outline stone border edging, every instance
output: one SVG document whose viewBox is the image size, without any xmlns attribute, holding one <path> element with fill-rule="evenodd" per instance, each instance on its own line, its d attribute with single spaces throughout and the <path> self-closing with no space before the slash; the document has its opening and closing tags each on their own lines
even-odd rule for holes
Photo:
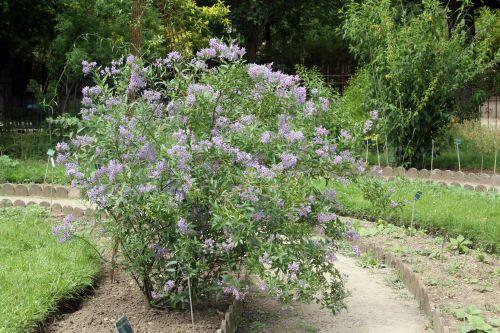
<svg viewBox="0 0 500 333">
<path fill-rule="evenodd" d="M 500 187 L 500 175 L 496 175 L 469 173 L 465 173 L 460 171 L 456 171 L 447 170 L 443 171 L 439 169 L 433 169 L 432 171 L 425 169 L 418 170 L 415 168 L 406 169 L 402 167 L 394 168 L 387 166 L 382 169 L 382 175 L 391 179 L 394 177 L 399 177 L 426 179 L 432 181 L 440 181 L 439 184 L 446 186 L 457 186 L 469 190 L 474 190 L 480 192 L 488 191 L 488 186 L 490 191 L 495 191 L 496 187 Z M 458 182 L 465 182 L 478 183 L 478 185 L 466 184 L 463 185 Z M 447 182 L 452 184 L 448 185 Z"/>
<path fill-rule="evenodd" d="M 51 205 L 49 201 L 43 200 L 35 200 L 37 201 L 30 200 L 26 197 L 29 200 L 14 199 L 4 198 L 0 200 L 0 208 L 9 207 L 26 207 L 30 205 L 37 205 L 51 209 L 50 210 L 50 214 L 54 216 L 67 215 L 72 214 L 76 218 L 81 218 L 95 215 L 95 210 L 91 208 L 84 209 L 80 207 L 76 207 L 69 205 L 62 205 L 56 202 Z M 105 217 L 104 213 L 100 216 Z"/>
<path fill-rule="evenodd" d="M 80 190 L 77 188 L 56 185 L 44 184 L 18 184 L 6 183 L 4 184 L 0 184 L 0 195 L 10 196 L 43 197 L 52 197 L 56 199 L 80 199 Z"/>
<path fill-rule="evenodd" d="M 237 328 L 237 319 L 240 313 L 241 309 L 241 302 L 236 300 L 234 300 L 232 305 L 229 306 L 227 311 L 225 313 L 224 318 L 221 323 L 221 328 L 217 329 L 216 333 L 235 333 Z"/>
<path fill-rule="evenodd" d="M 376 259 L 382 261 L 397 270 L 403 282 L 407 288 L 415 297 L 419 303 L 420 306 L 428 318 L 432 320 L 434 331 L 437 333 L 451 333 L 450 327 L 446 325 L 440 311 L 434 303 L 430 299 L 427 290 L 427 288 L 420 277 L 407 265 L 399 258 L 398 258 L 392 253 L 385 253 L 382 248 L 374 244 L 367 244 L 360 242 L 357 244 L 362 252 L 371 252 Z"/>
</svg>

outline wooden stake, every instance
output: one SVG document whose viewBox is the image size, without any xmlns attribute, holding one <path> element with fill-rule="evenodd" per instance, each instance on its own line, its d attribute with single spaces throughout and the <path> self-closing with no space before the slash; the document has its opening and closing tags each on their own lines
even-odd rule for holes
<svg viewBox="0 0 500 333">
<path fill-rule="evenodd" d="M 495 149 L 494 162 L 494 175 L 496 175 L 496 171 L 497 159 L 497 152 L 498 154 L 497 143 L 495 139 L 494 145 Z"/>
<path fill-rule="evenodd" d="M 118 251 L 118 247 L 119 243 L 117 239 L 115 239 L 113 243 L 113 245 L 111 257 L 111 267 L 110 278 L 112 283 L 116 282 L 115 281 L 115 274 L 116 258 L 115 260 Z"/>
<path fill-rule="evenodd" d="M 457 153 L 458 163 L 459 171 L 461 171 L 460 155 L 459 150 L 459 145 L 460 144 L 456 143 L 456 147 Z"/>
<path fill-rule="evenodd" d="M 431 179 L 432 177 L 433 165 L 434 149 L 434 141 L 432 138 L 432 143 L 431 158 Z"/>
<path fill-rule="evenodd" d="M 368 147 L 368 138 L 366 141 L 366 152 L 365 163 L 368 163 L 368 152 L 369 154 Z"/>
<path fill-rule="evenodd" d="M 376 135 L 376 143 L 377 157 L 379 169 L 381 167 L 380 156 L 378 144 L 378 135 Z"/>
<path fill-rule="evenodd" d="M 389 166 L 388 155 L 388 148 L 387 139 L 387 135 L 385 135 L 385 150 L 386 162 L 386 166 Z"/>
</svg>

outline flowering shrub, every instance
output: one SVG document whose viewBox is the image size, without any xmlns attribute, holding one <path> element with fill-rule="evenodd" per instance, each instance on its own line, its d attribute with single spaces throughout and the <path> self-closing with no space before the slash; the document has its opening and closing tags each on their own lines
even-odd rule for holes
<svg viewBox="0 0 500 333">
<path fill-rule="evenodd" d="M 301 86 L 299 77 L 273 71 L 270 65 L 245 64 L 241 57 L 245 51 L 235 45 L 226 45 L 211 39 L 209 47 L 200 51 L 194 59 L 188 60 L 173 52 L 151 64 L 146 64 L 132 56 L 115 61 L 109 68 L 84 62 L 84 70 L 93 75 L 95 86 L 83 88 L 82 126 L 68 143 L 59 143 L 57 160 L 65 165 L 73 186 L 80 186 L 88 199 L 112 218 L 104 227 L 119 243 L 129 269 L 150 303 L 155 306 L 177 306 L 188 301 L 188 275 L 194 300 L 226 293 L 239 300 L 250 290 L 238 272 L 259 276 L 259 288 L 283 299 L 316 300 L 334 311 L 341 309 L 345 294 L 341 276 L 334 266 L 336 241 L 344 237 L 353 237 L 349 227 L 340 222 L 331 207 L 335 194 L 333 190 L 319 191 L 310 180 L 317 178 L 335 178 L 347 184 L 348 178 L 364 171 L 363 162 L 357 161 L 346 148 L 353 139 L 351 134 L 325 122 L 331 115 L 330 101 L 315 90 Z M 316 230 L 325 237 L 313 237 Z"/>
</svg>

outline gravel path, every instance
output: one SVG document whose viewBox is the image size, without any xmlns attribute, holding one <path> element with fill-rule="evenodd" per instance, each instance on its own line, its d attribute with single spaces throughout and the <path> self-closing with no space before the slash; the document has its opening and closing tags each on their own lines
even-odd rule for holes
<svg viewBox="0 0 500 333">
<path fill-rule="evenodd" d="M 240 333 L 259 332 L 274 333 L 285 332 L 289 333 L 308 332 L 335 333 L 388 333 L 420 333 L 425 332 L 429 323 L 424 314 L 419 310 L 417 302 L 413 298 L 404 288 L 396 290 L 390 287 L 387 280 L 395 280 L 395 272 L 386 268 L 372 270 L 359 267 L 356 259 L 338 255 L 337 267 L 343 273 L 348 275 L 347 286 L 352 295 L 346 299 L 348 310 L 335 316 L 329 311 L 321 308 L 315 304 L 308 304 L 296 303 L 291 306 L 283 306 L 274 299 L 267 297 L 253 297 L 246 305 L 245 322 Z"/>
</svg>

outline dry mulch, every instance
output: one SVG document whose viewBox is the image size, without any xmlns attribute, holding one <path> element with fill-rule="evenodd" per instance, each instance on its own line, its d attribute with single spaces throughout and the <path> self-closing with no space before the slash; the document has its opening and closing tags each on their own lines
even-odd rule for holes
<svg viewBox="0 0 500 333">
<path fill-rule="evenodd" d="M 410 237 L 407 231 L 398 227 L 390 226 L 385 228 L 373 235 L 365 235 L 362 240 L 367 243 L 373 243 L 382 248 L 387 252 L 391 252 L 408 264 L 421 277 L 427 288 L 430 298 L 441 310 L 447 325 L 450 326 L 452 332 L 459 332 L 464 322 L 457 319 L 453 316 L 453 311 L 457 309 L 471 306 L 480 309 L 487 322 L 500 317 L 500 262 L 497 256 L 473 250 L 461 254 L 449 248 L 449 241 L 443 242 L 443 238 L 433 237 L 420 232 Z M 368 230 L 372 230 L 376 227 L 374 223 L 361 221 L 358 223 Z M 480 256 L 484 256 L 484 260 L 480 260 Z"/>
<path fill-rule="evenodd" d="M 128 273 L 119 271 L 115 278 L 116 282 L 112 283 L 108 277 L 104 277 L 97 286 L 93 295 L 84 300 L 77 310 L 71 313 L 63 313 L 56 317 L 43 331 L 49 333 L 75 332 L 88 333 L 92 332 L 107 333 L 115 332 L 114 323 L 123 315 L 127 315 L 135 332 L 148 333 L 186 333 L 191 332 L 191 319 L 189 311 L 158 310 L 149 307 L 142 293 Z M 221 304 L 197 307 L 194 312 L 196 332 L 215 332 L 220 326 L 224 312 L 227 308 L 227 304 Z"/>
</svg>

